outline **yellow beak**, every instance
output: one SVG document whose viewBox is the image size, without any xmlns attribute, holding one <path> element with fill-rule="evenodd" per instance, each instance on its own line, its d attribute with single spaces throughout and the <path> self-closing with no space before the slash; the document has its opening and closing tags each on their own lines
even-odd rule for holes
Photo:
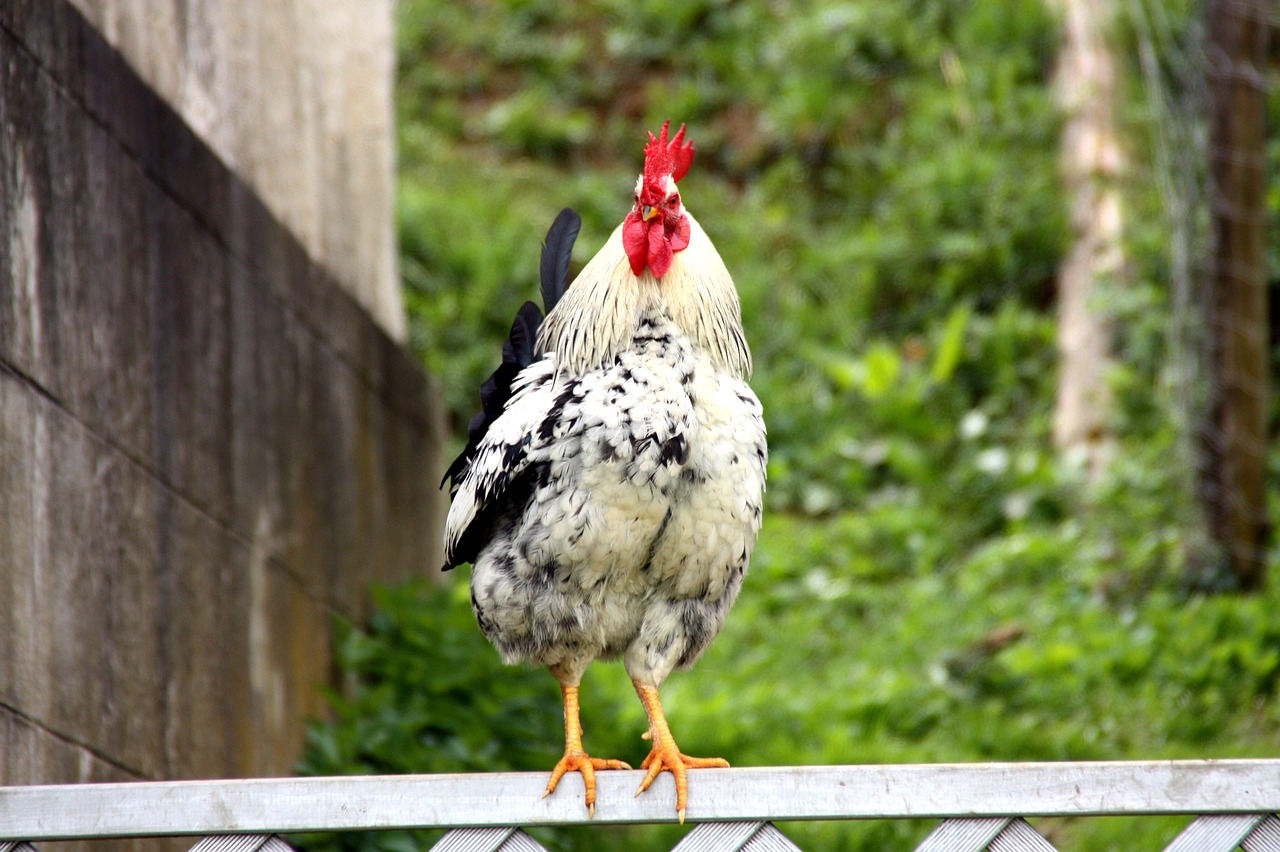
<svg viewBox="0 0 1280 852">
<path fill-rule="evenodd" d="M 648 221 L 661 215 L 661 211 L 654 207 L 646 205 L 642 209 L 642 219 Z"/>
</svg>

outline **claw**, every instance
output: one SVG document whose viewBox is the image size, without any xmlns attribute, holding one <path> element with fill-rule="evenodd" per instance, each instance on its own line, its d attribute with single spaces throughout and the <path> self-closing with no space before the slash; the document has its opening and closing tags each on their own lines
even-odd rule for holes
<svg viewBox="0 0 1280 852">
<path fill-rule="evenodd" d="M 631 769 L 629 765 L 621 760 L 592 758 L 580 749 L 568 750 L 553 769 L 542 798 L 546 798 L 554 792 L 563 776 L 570 771 L 579 771 L 583 778 L 585 791 L 585 802 L 590 818 L 594 817 L 596 794 L 596 779 L 595 774 L 596 770 Z"/>
<path fill-rule="evenodd" d="M 663 770 L 669 770 L 674 776 L 677 798 L 676 804 L 678 820 L 683 824 L 687 808 L 688 790 L 687 770 L 691 768 L 728 768 L 728 762 L 721 758 L 701 758 L 687 756 L 680 752 L 671 734 L 659 701 L 656 687 L 636 682 L 636 688 L 650 720 L 649 738 L 654 745 L 640 766 L 648 771 L 636 792 L 637 796 L 648 788 Z"/>
<path fill-rule="evenodd" d="M 703 758 L 687 756 L 680 752 L 668 735 L 664 744 L 655 745 L 640 767 L 648 770 L 636 793 L 637 796 L 649 788 L 658 775 L 664 770 L 670 771 L 674 776 L 677 795 L 677 814 L 682 824 L 687 806 L 688 785 L 687 770 L 691 768 L 727 768 L 730 764 L 721 757 Z"/>
</svg>

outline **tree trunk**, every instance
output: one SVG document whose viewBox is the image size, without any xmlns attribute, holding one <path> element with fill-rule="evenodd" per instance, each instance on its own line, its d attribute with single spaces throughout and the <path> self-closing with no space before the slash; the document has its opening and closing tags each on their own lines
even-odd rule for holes
<svg viewBox="0 0 1280 852">
<path fill-rule="evenodd" d="M 1063 15 L 1064 33 L 1057 77 L 1058 96 L 1066 117 L 1063 138 L 1062 168 L 1065 185 L 1071 201 L 1071 220 L 1074 242 L 1058 273 L 1058 340 L 1060 372 L 1054 418 L 1054 441 L 1060 451 L 1082 455 L 1091 480 L 1096 481 L 1106 469 L 1112 445 L 1107 424 L 1110 402 L 1105 373 L 1110 362 L 1113 328 L 1098 293 L 1124 276 L 1125 260 L 1122 244 L 1123 214 L 1118 182 L 1125 168 L 1125 157 L 1115 128 L 1119 86 L 1117 64 L 1108 40 L 1113 4 L 1105 0 L 1055 0 Z"/>
<path fill-rule="evenodd" d="M 1264 120 L 1269 24 L 1264 13 L 1265 1 L 1211 0 L 1208 9 L 1208 65 L 1210 104 L 1210 153 L 1213 254 L 1207 285 L 1208 337 L 1206 359 L 1210 381 L 1207 417 L 1201 440 L 1203 454 L 1198 486 L 1211 537 L 1220 546 L 1234 584 L 1243 590 L 1258 589 L 1263 583 L 1268 525 L 1265 500 L 1268 315 L 1264 255 L 1266 182 Z"/>
</svg>

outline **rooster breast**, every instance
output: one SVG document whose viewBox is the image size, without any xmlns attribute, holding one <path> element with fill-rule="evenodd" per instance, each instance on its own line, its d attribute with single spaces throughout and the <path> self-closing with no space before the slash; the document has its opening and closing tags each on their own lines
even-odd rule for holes
<svg viewBox="0 0 1280 852">
<path fill-rule="evenodd" d="M 480 625 L 508 662 L 525 661 L 546 665 L 575 680 L 593 658 L 624 655 L 630 675 L 658 685 L 673 668 L 690 665 L 714 638 L 741 586 L 760 524 L 766 460 L 765 430 L 759 402 L 742 379 L 719 370 L 657 306 L 640 312 L 631 343 L 609 363 L 575 378 L 557 372 L 551 355 L 526 369 L 515 395 L 480 449 L 450 513 L 449 526 L 456 537 L 491 493 L 501 492 L 471 574 L 472 601 Z"/>
</svg>

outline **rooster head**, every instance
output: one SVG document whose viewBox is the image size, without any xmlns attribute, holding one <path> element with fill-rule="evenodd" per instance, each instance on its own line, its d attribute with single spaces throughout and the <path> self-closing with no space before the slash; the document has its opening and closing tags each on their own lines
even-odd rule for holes
<svg viewBox="0 0 1280 852">
<path fill-rule="evenodd" d="M 634 274 L 639 277 L 647 266 L 657 278 L 661 278 L 670 266 L 674 253 L 683 250 L 689 243 L 690 227 L 676 184 L 688 171 L 692 163 L 695 151 L 693 144 L 684 140 L 685 128 L 683 123 L 673 138 L 668 140 L 669 119 L 656 137 L 650 132 L 645 151 L 644 169 L 636 184 L 635 205 L 624 221 L 622 232 L 624 248 Z"/>
</svg>

